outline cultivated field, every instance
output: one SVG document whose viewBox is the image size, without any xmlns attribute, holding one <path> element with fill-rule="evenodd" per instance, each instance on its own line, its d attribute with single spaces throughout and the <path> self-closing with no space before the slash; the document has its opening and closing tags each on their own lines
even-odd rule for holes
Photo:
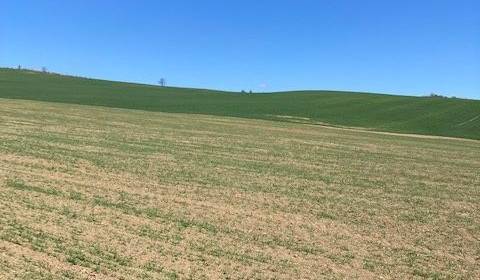
<svg viewBox="0 0 480 280">
<path fill-rule="evenodd" d="M 390 135 L 263 120 L 253 120 L 216 116 L 165 113 L 5 99 L 0 99 L 0 279 L 217 279 L 322 279 L 383 278 L 480 279 L 480 141 Z"/>
<path fill-rule="evenodd" d="M 245 94 L 198 89 L 161 87 L 156 86 L 80 78 L 25 70 L 16 70 L 0 68 L 0 98 L 43 101 L 85 105 L 90 105 L 129 109 L 138 109 L 147 111 L 209 115 L 308 123 L 324 123 L 338 126 L 359 127 L 372 130 L 394 132 L 446 136 L 480 140 L 480 101 L 451 98 L 433 98 L 364 93 L 329 91 L 307 91 L 264 94 Z"/>
</svg>

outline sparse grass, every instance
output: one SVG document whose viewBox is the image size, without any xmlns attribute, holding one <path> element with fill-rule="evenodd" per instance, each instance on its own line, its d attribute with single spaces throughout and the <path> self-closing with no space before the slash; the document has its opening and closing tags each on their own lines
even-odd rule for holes
<svg viewBox="0 0 480 280">
<path fill-rule="evenodd" d="M 273 279 L 360 279 L 372 278 L 401 279 L 478 279 L 480 254 L 480 141 L 410 137 L 288 123 L 210 116 L 151 112 L 27 101 L 0 99 L 0 279 L 7 279 Z"/>
</svg>

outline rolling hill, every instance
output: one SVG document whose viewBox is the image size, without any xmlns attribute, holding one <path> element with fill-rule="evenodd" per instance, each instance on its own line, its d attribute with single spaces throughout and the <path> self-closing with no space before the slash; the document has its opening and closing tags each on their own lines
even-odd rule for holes
<svg viewBox="0 0 480 280">
<path fill-rule="evenodd" d="M 478 138 L 478 101 L 332 92 L 307 92 L 248 95 L 192 89 L 169 88 L 77 78 L 36 72 L 0 70 L 0 279 L 334 279 L 479 279 L 480 202 L 480 140 L 372 132 L 360 129 L 340 129 L 319 125 L 298 124 L 294 122 L 364 127 L 379 130 Z"/>
<path fill-rule="evenodd" d="M 480 101 L 474 100 L 401 96 L 366 93 L 326 91 L 304 91 L 269 94 L 243 94 L 208 90 L 166 87 L 81 78 L 23 70 L 0 68 L 0 98 L 32 100 L 111 107 L 163 112 L 213 115 L 260 119 L 290 121 L 362 128 L 381 131 L 480 139 Z"/>
</svg>

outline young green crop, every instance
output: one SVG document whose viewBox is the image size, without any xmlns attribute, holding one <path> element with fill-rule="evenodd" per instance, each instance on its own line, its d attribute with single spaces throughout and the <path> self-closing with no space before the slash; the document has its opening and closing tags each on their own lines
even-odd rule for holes
<svg viewBox="0 0 480 280">
<path fill-rule="evenodd" d="M 101 106 L 163 112 L 200 114 L 286 121 L 337 126 L 360 127 L 373 130 L 480 139 L 480 101 L 458 99 L 399 96 L 364 93 L 323 91 L 305 91 L 268 94 L 245 94 L 195 89 L 163 87 L 80 78 L 22 70 L 0 69 L 0 98 L 8 98 Z"/>
</svg>

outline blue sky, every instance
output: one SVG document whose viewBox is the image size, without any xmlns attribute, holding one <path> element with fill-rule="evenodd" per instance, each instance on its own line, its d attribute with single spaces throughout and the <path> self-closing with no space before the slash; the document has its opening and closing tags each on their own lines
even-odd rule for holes
<svg viewBox="0 0 480 280">
<path fill-rule="evenodd" d="M 115 1 L 111 0 L 93 1 L 54 0 L 44 1 L 0 0 L 0 65 L 10 67 L 20 65 L 37 69 L 43 66 L 55 72 L 107 79 L 154 83 L 164 76 L 169 85 L 234 90 L 273 91 L 299 89 L 332 89 L 422 95 L 432 92 L 460 97 L 480 99 L 480 1 L 379 0 L 373 1 L 346 0 L 316 1 L 299 0 L 185 1 Z"/>
</svg>

